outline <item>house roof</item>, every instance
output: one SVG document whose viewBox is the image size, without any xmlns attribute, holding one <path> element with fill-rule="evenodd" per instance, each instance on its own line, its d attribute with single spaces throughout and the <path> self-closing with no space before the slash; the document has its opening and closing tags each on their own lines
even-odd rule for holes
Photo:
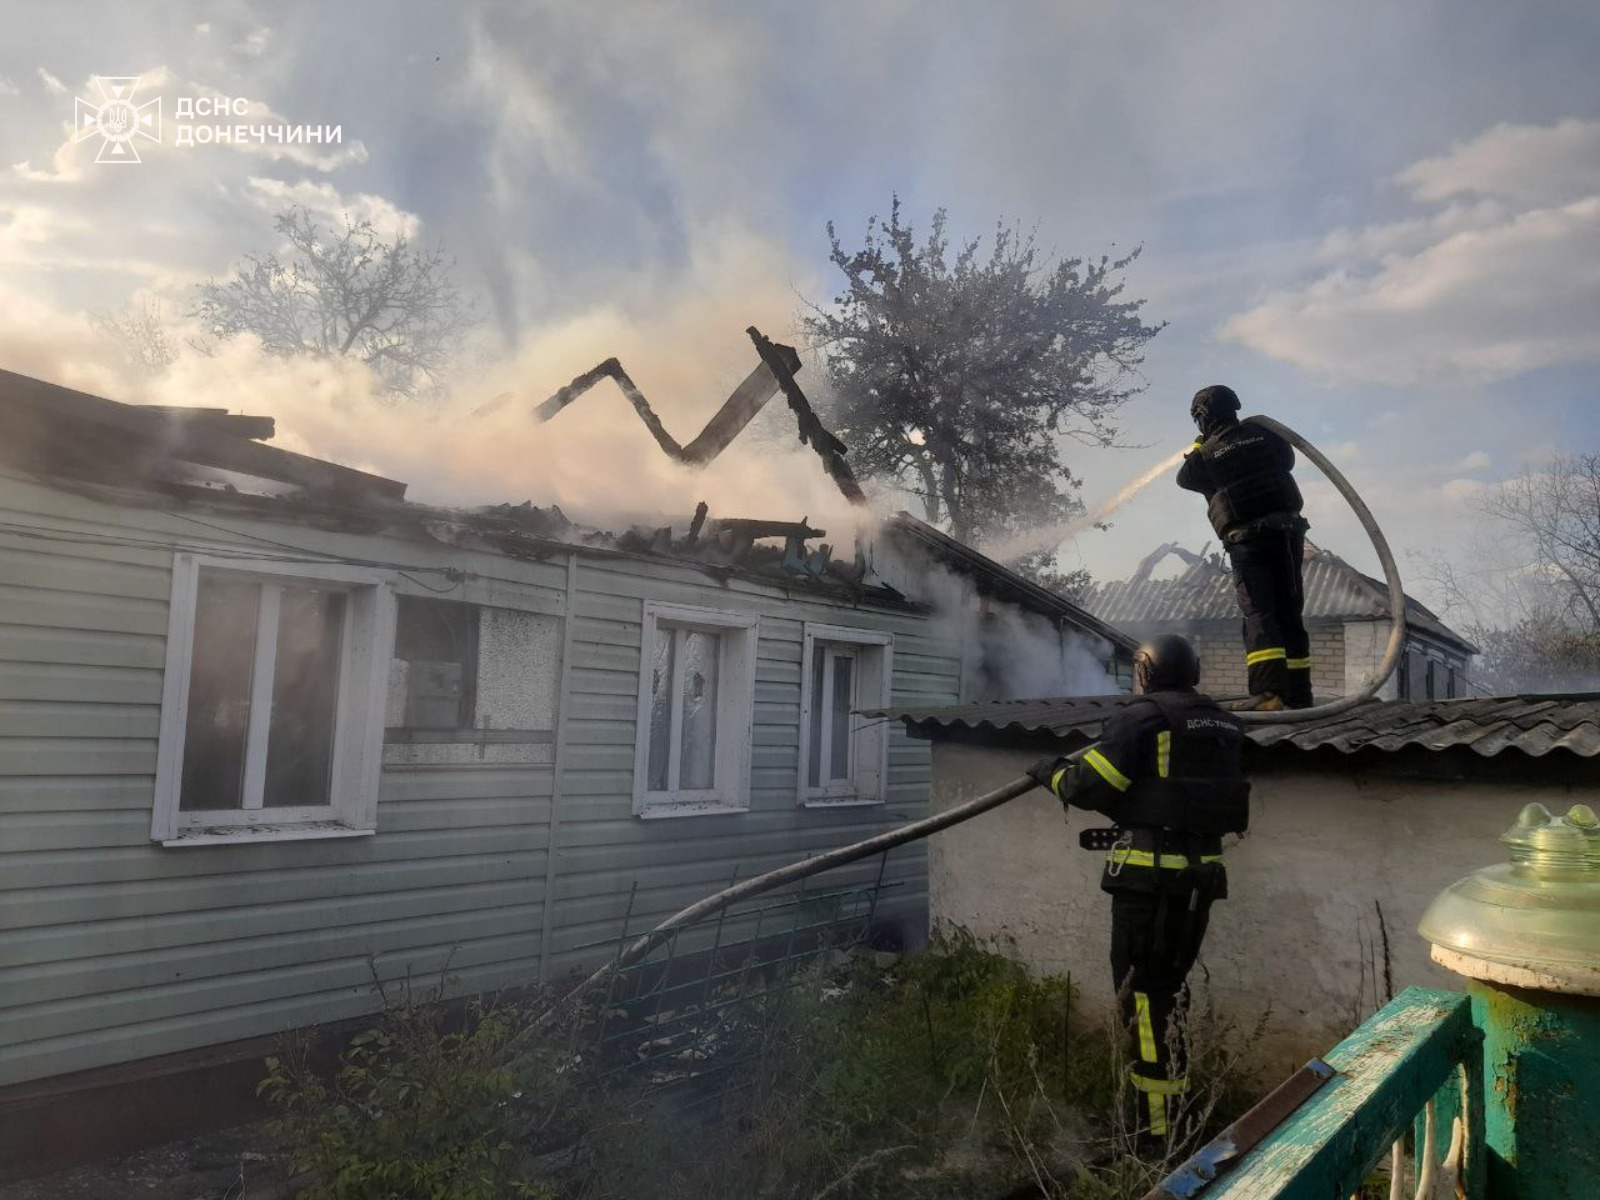
<svg viewBox="0 0 1600 1200">
<path fill-rule="evenodd" d="M 977 551 L 949 535 L 905 512 L 899 512 L 885 522 L 884 529 L 890 536 L 903 538 L 931 559 L 971 579 L 980 593 L 1015 603 L 1031 611 L 1066 622 L 1095 635 L 1130 654 L 1139 647 L 1137 640 L 1081 606 L 1064 598 Z"/>
<path fill-rule="evenodd" d="M 719 576 L 736 575 L 787 588 L 826 589 L 891 607 L 923 607 L 872 574 L 861 548 L 835 558 L 824 531 L 804 522 L 711 516 L 705 503 L 675 526 L 664 522 L 615 532 L 574 524 L 556 505 L 504 504 L 469 510 L 441 508 L 405 501 L 406 483 L 263 444 L 275 432 L 273 419 L 231 415 L 222 409 L 154 407 L 121 403 L 7 371 L 0 371 L 0 461 L 32 475 L 71 480 L 82 490 L 113 493 L 122 502 L 189 506 L 362 533 L 386 532 L 513 556 L 540 557 L 573 549 L 672 560 Z M 938 560 L 979 579 L 980 588 L 1047 615 L 1064 617 L 1128 650 L 1131 639 L 1054 594 L 903 513 L 887 523 Z M 838 539 L 848 547 L 854 534 Z"/>
<path fill-rule="evenodd" d="M 1144 560 L 1130 580 L 1090 585 L 1082 604 L 1098 618 L 1126 628 L 1169 626 L 1183 622 L 1238 621 L 1238 609 L 1231 573 L 1214 559 L 1203 558 L 1168 543 Z M 1333 553 L 1308 543 L 1303 565 L 1305 598 L 1304 615 L 1309 620 L 1381 620 L 1390 617 L 1388 585 L 1359 571 Z M 1407 596 L 1407 623 L 1472 655 L 1478 649 L 1448 627 L 1419 601 Z M 1179 555 L 1189 566 L 1180 576 L 1159 580 L 1148 577 L 1155 565 L 1168 553 Z"/>
<path fill-rule="evenodd" d="M 1303 723 L 1247 726 L 1247 736 L 1259 747 L 1290 745 L 1307 751 L 1327 747 L 1349 754 L 1360 750 L 1397 751 L 1413 746 L 1436 751 L 1465 746 L 1484 758 L 1514 750 L 1535 758 L 1560 750 L 1588 759 L 1600 754 L 1600 692 L 1562 695 L 1533 695 L 1440 701 L 1370 701 L 1343 713 Z M 911 735 L 932 740 L 957 739 L 1002 745 L 1012 742 L 1037 743 L 1039 734 L 1051 734 L 1070 743 L 1086 744 L 1099 737 L 1107 717 L 1134 698 L 1128 696 L 991 702 L 953 706 L 887 709 L 865 715 L 902 720 Z"/>
<path fill-rule="evenodd" d="M 834 559 L 828 546 L 807 545 L 827 535 L 802 521 L 712 517 L 705 504 L 679 523 L 612 531 L 574 524 L 556 505 L 504 504 L 469 510 L 434 507 L 404 500 L 407 484 L 262 443 L 275 432 L 273 419 L 231 415 L 220 409 L 188 409 L 125 404 L 0 370 L 0 461 L 30 475 L 65 482 L 116 502 L 197 508 L 358 533 L 387 533 L 515 557 L 542 557 L 569 550 L 669 559 L 720 576 L 737 575 L 784 587 L 823 588 L 894 607 L 916 606 L 901 593 L 870 578 L 862 554 Z"/>
</svg>

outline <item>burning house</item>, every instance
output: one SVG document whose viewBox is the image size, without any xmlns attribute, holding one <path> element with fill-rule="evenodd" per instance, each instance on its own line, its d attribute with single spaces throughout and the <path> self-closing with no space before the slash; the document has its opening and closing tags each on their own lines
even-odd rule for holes
<svg viewBox="0 0 1600 1200">
<path fill-rule="evenodd" d="M 995 694 L 1009 670 L 996 640 L 971 633 L 968 618 L 1043 640 L 1061 670 L 1045 682 L 1100 693 L 1125 690 L 1132 644 L 1127 637 L 910 517 L 893 518 L 835 557 L 806 521 L 735 518 L 701 508 L 690 521 L 611 533 L 573 523 L 557 507 L 527 504 L 463 511 L 408 503 L 404 483 L 270 446 L 273 422 L 218 410 L 133 407 L 6 372 L 0 379 L 0 781 L 3 926 L 0 930 L 0 1103 L 7 1113 L 0 1168 L 49 1144 L 54 1130 L 107 1116 L 91 1097 L 138 1085 L 145 1100 L 101 1125 L 101 1152 L 226 1116 L 247 1100 L 269 1040 L 286 1029 L 368 1016 L 388 984 L 426 987 L 448 977 L 458 995 L 550 980 L 609 955 L 626 918 L 638 929 L 728 882 L 924 815 L 930 788 L 930 748 L 857 709 L 956 703 Z M 919 843 L 857 873 L 883 888 L 876 915 L 918 937 L 926 925 L 927 857 Z"/>
</svg>

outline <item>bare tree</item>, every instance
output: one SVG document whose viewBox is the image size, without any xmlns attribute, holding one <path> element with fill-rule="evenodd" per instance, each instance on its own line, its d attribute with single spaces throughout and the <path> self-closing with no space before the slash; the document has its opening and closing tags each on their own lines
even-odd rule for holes
<svg viewBox="0 0 1600 1200">
<path fill-rule="evenodd" d="M 259 337 L 266 352 L 278 356 L 351 356 L 370 366 L 390 395 L 409 398 L 437 393 L 473 313 L 451 276 L 455 264 L 439 250 L 419 252 L 403 234 L 386 242 L 369 221 L 345 218 L 342 232 L 323 232 L 304 208 L 293 207 L 275 217 L 275 230 L 289 242 L 287 254 L 247 255 L 227 281 L 202 284 L 194 313 L 217 339 L 249 332 Z"/>
<path fill-rule="evenodd" d="M 1540 471 L 1529 470 L 1485 494 L 1482 511 L 1511 525 L 1526 548 L 1529 562 L 1551 576 L 1566 593 L 1569 614 L 1593 632 L 1600 633 L 1600 455 L 1557 455 Z"/>
<path fill-rule="evenodd" d="M 94 312 L 89 315 L 89 322 L 94 331 L 114 344 L 136 377 L 147 378 L 160 374 L 176 360 L 177 351 L 167 333 L 158 303 L 146 300 L 116 312 Z"/>
<path fill-rule="evenodd" d="M 1582 690 L 1600 687 L 1600 455 L 1560 455 L 1482 494 L 1477 508 L 1494 523 L 1483 528 L 1467 562 L 1460 565 L 1433 560 L 1428 576 L 1442 594 L 1444 611 L 1482 651 L 1475 682 L 1495 693 Z"/>
</svg>

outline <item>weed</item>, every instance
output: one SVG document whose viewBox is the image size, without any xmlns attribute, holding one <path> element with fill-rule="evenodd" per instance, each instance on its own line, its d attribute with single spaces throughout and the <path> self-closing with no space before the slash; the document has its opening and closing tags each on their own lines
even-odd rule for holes
<svg viewBox="0 0 1600 1200">
<path fill-rule="evenodd" d="M 1066 979 L 1031 975 L 1003 945 L 984 944 L 959 930 L 885 967 L 873 954 L 842 956 L 742 1003 L 720 1007 L 703 1042 L 717 1069 L 682 1071 L 664 1088 L 659 1071 L 599 1076 L 573 1055 L 565 1035 L 540 1025 L 537 1010 L 506 1005 L 478 1007 L 451 1023 L 436 1004 L 392 1003 L 377 1026 L 352 1040 L 330 1082 L 316 1076 L 302 1041 L 287 1040 L 261 1087 L 274 1104 L 307 1200 L 487 1200 L 491 1197 L 603 1200 L 649 1195 L 664 1200 L 857 1200 L 864 1197 L 1044 1196 L 1059 1200 L 1115 1200 L 1143 1194 L 1193 1141 L 1236 1110 L 1229 1091 L 1234 1034 L 1199 1014 L 1190 1076 L 1206 1081 L 1191 1092 L 1160 1162 L 1131 1156 L 1122 1039 L 1103 1029 L 1073 1026 L 1074 989 Z M 1095 1168 L 1085 1164 L 1085 1150 L 1112 1147 Z M 657 1032 L 648 1025 L 639 1032 L 642 1049 Z"/>
</svg>

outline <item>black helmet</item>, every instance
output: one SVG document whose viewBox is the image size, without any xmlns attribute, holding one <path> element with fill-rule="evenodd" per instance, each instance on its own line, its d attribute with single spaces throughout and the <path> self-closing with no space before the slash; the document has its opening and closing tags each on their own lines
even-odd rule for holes
<svg viewBox="0 0 1600 1200">
<path fill-rule="evenodd" d="M 1191 643 L 1180 635 L 1162 634 L 1151 638 L 1138 648 L 1133 659 L 1136 690 L 1141 694 L 1152 692 L 1192 688 L 1199 684 L 1201 666 Z"/>
<path fill-rule="evenodd" d="M 1197 391 L 1191 403 L 1191 416 L 1202 436 L 1208 435 L 1216 429 L 1235 423 L 1241 407 L 1238 397 L 1232 389 L 1224 385 L 1212 385 Z"/>
</svg>

